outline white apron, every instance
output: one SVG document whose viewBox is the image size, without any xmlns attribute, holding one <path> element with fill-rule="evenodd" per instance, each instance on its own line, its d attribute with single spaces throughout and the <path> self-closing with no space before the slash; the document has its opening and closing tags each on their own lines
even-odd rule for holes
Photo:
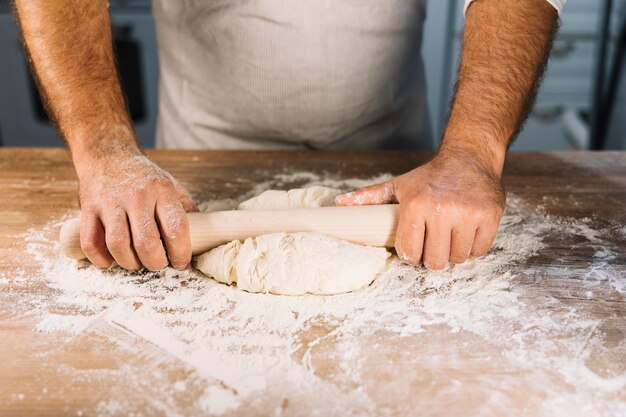
<svg viewBox="0 0 626 417">
<path fill-rule="evenodd" d="M 425 79 L 420 50 L 426 0 L 154 0 L 153 7 L 159 43 L 160 71 L 159 111 L 156 146 L 163 148 L 221 149 L 416 149 L 432 147 L 429 119 L 425 98 Z"/>
</svg>

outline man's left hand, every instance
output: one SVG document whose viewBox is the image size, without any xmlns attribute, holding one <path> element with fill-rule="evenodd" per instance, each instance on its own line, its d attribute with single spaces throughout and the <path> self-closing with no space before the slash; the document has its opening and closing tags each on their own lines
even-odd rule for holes
<svg viewBox="0 0 626 417">
<path fill-rule="evenodd" d="M 395 246 L 398 256 L 405 262 L 416 265 L 422 262 L 428 269 L 442 269 L 450 262 L 463 263 L 471 256 L 484 256 L 491 248 L 505 205 L 505 193 L 501 184 L 500 173 L 478 162 L 473 155 L 462 152 L 441 152 L 431 161 L 407 173 L 380 184 L 370 186 L 336 197 L 336 204 L 346 206 L 400 203 L 399 223 L 396 235 Z"/>
</svg>

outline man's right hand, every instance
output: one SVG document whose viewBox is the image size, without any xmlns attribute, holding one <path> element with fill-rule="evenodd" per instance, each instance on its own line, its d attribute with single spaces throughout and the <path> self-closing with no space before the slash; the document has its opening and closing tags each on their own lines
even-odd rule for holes
<svg viewBox="0 0 626 417">
<path fill-rule="evenodd" d="M 109 268 L 114 261 L 125 269 L 135 270 L 143 266 L 150 270 L 159 270 L 170 264 L 177 269 L 184 269 L 190 262 L 192 253 L 186 212 L 198 210 L 190 195 L 171 175 L 138 151 L 132 154 L 112 155 L 81 162 L 81 168 L 77 169 L 80 185 L 81 222 L 80 231 L 81 248 L 92 263 L 101 268 Z"/>
<path fill-rule="evenodd" d="M 68 143 L 80 182 L 81 221 L 80 236 L 82 249 L 92 263 L 102 268 L 110 267 L 114 260 L 123 268 L 134 269 L 144 266 L 151 270 L 159 270 L 170 262 L 175 268 L 184 269 L 191 259 L 191 249 L 186 211 L 197 210 L 188 192 L 167 173 L 142 155 L 137 146 L 132 123 L 122 92 L 115 64 L 108 0 L 65 0 L 45 1 L 15 0 L 15 7 L 24 39 L 46 106 L 62 137 Z"/>
</svg>

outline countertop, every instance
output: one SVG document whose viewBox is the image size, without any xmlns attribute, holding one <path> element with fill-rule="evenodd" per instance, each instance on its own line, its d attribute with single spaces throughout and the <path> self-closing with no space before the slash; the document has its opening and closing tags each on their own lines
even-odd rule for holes
<svg viewBox="0 0 626 417">
<path fill-rule="evenodd" d="M 199 351 L 217 357 L 218 344 L 228 335 L 228 314 L 215 313 L 222 333 L 199 334 L 159 339 L 161 322 L 150 322 L 150 314 L 163 314 L 152 301 L 132 295 L 145 281 L 125 281 L 113 304 L 100 294 L 88 312 L 85 300 L 66 296 L 90 293 L 57 276 L 61 259 L 53 244 L 61 221 L 77 214 L 77 181 L 68 156 L 63 149 L 0 149 L 0 416 L 75 415 L 320 415 L 527 416 L 626 415 L 626 152 L 510 153 L 503 178 L 510 202 L 501 231 L 503 238 L 485 261 L 437 275 L 397 265 L 363 292 L 333 299 L 325 296 L 318 306 L 311 296 L 299 300 L 270 295 L 238 294 L 238 289 L 200 280 L 186 289 L 177 275 L 167 277 L 175 287 L 166 289 L 196 302 L 200 291 L 213 291 L 207 305 L 220 304 L 222 298 L 252 306 L 259 301 L 269 312 L 293 304 L 295 321 L 284 323 L 287 330 L 274 340 L 291 347 L 287 354 L 251 337 L 246 349 L 236 335 L 250 329 L 233 324 L 230 354 L 221 362 L 226 371 L 211 369 L 219 357 L 201 361 Z M 186 185 L 197 201 L 238 200 L 269 187 L 288 188 L 316 182 L 349 189 L 363 179 L 404 172 L 426 161 L 431 154 L 404 152 L 340 152 L 148 151 L 148 155 Z M 59 315 L 94 315 L 130 306 L 141 311 L 154 332 L 142 331 L 141 320 L 101 320 L 79 328 L 54 328 L 50 321 Z M 256 352 L 255 362 L 246 357 L 253 373 L 228 368 L 241 347 L 242 357 Z M 369 297 L 377 317 L 363 318 L 359 297 Z M 264 356 L 282 367 L 278 373 L 262 364 Z M 317 307 L 320 314 L 300 323 L 297 314 L 308 314 Z M 396 312 L 385 318 L 383 302 Z M 276 329 L 262 322 L 258 329 Z M 388 294 L 398 294 L 399 305 Z M 178 313 L 192 313 L 179 306 Z M 238 312 L 237 320 L 249 313 Z"/>
</svg>

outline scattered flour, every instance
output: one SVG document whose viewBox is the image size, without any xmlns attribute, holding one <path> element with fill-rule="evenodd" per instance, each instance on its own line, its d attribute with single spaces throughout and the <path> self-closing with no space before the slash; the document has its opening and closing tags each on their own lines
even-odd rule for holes
<svg viewBox="0 0 626 417">
<path fill-rule="evenodd" d="M 507 392 L 522 389 L 536 408 L 530 409 L 535 416 L 626 415 L 626 369 L 601 376 L 587 366 L 597 352 L 603 352 L 599 320 L 555 298 L 535 299 L 530 289 L 545 276 L 582 279 L 582 298 L 588 298 L 610 284 L 622 301 L 624 296 L 624 273 L 612 264 L 602 233 L 592 227 L 592 222 L 555 218 L 528 207 L 521 199 L 511 195 L 493 250 L 485 257 L 437 272 L 407 266 L 395 259 L 370 287 L 358 292 L 326 297 L 250 294 L 210 280 L 195 270 L 149 272 L 101 271 L 85 263 L 77 263 L 62 256 L 54 239 L 44 237 L 59 228 L 60 221 L 27 233 L 28 249 L 55 296 L 36 303 L 39 332 L 65 332 L 71 336 L 98 331 L 117 343 L 123 344 L 118 332 L 145 340 L 161 349 L 161 355 L 183 363 L 203 381 L 195 405 L 197 414 L 221 415 L 257 403 L 279 415 L 289 402 L 306 405 L 318 415 L 374 415 L 384 408 L 384 388 L 397 390 L 397 386 L 382 380 L 372 382 L 371 369 L 379 362 L 378 353 L 406 343 L 415 350 L 403 360 L 423 372 L 431 371 L 435 382 L 441 366 L 449 370 L 452 362 L 438 363 L 441 352 L 421 352 L 417 341 L 441 328 L 477 345 L 462 348 L 496 352 L 483 366 L 503 367 L 501 380 L 483 381 L 478 370 L 471 386 L 463 378 L 465 372 L 427 401 L 444 401 L 459 390 L 473 390 L 485 394 L 482 414 L 493 414 L 490 410 L 507 410 Z M 317 184 L 347 190 L 387 179 L 386 175 L 366 181 L 323 178 L 311 173 L 297 173 L 259 184 L 240 198 L 200 203 L 202 211 L 229 209 L 251 196 L 286 183 L 304 187 Z M 560 265 L 524 264 L 541 255 L 547 239 L 569 239 L 592 248 L 598 262 L 588 269 L 574 270 Z M 179 381 L 163 389 L 159 412 L 179 416 L 173 396 L 191 388 L 191 382 Z M 95 414 L 106 416 L 132 414 L 132 405 L 118 397 L 99 404 Z M 281 395 L 269 405 L 258 398 L 267 390 Z M 408 414 L 412 403 L 394 405 L 398 414 Z M 336 365 L 330 375 L 321 364 L 326 360 Z M 16 282 L 10 277 L 2 277 L 1 285 Z"/>
<path fill-rule="evenodd" d="M 77 334 L 87 329 L 93 320 L 93 316 L 88 316 L 72 314 L 64 315 L 49 313 L 42 318 L 36 326 L 36 330 L 48 332 L 61 331 Z"/>
</svg>

